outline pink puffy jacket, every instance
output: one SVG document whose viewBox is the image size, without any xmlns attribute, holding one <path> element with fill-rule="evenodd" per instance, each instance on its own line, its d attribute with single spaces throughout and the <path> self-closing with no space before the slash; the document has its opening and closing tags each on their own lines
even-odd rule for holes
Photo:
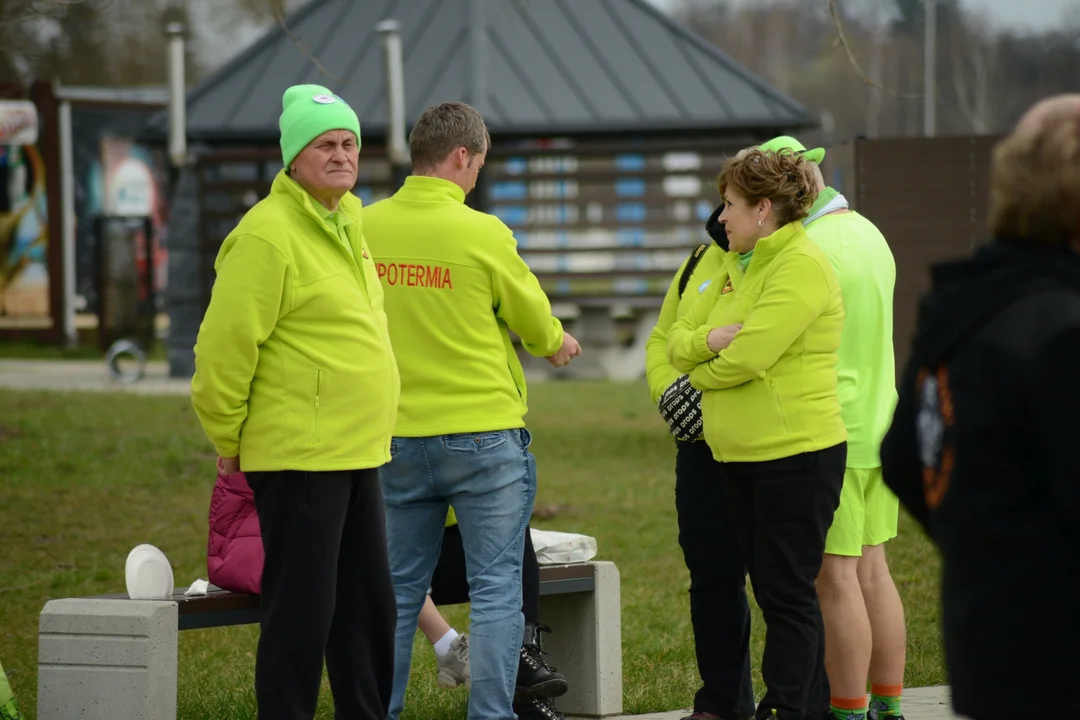
<svg viewBox="0 0 1080 720">
<path fill-rule="evenodd" d="M 253 492 L 247 482 L 244 473 L 223 474 L 219 469 L 211 500 L 209 514 L 209 533 L 207 557 L 209 582 L 223 589 L 235 592 L 259 594 L 264 562 L 264 554 Z"/>
</svg>

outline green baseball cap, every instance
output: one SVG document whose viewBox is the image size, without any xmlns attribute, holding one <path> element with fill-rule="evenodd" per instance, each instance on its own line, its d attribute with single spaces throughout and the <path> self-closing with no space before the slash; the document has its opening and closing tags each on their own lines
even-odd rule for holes
<svg viewBox="0 0 1080 720">
<path fill-rule="evenodd" d="M 825 150 L 820 147 L 808 150 L 795 138 L 788 136 L 778 136 L 760 145 L 759 148 L 766 151 L 778 152 L 785 150 L 803 154 L 807 159 L 815 163 L 820 164 L 823 160 L 825 156 Z"/>
</svg>

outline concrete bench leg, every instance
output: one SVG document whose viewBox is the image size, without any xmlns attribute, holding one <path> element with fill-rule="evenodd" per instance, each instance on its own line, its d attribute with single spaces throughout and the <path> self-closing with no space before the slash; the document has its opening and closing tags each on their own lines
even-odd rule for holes
<svg viewBox="0 0 1080 720">
<path fill-rule="evenodd" d="M 607 379 L 606 369 L 601 359 L 607 351 L 617 346 L 617 324 L 610 314 L 610 308 L 585 306 L 581 310 L 581 315 L 573 324 L 573 329 L 569 331 L 587 350 L 566 369 L 570 375 L 576 379 Z"/>
<path fill-rule="evenodd" d="M 44 720 L 175 720 L 177 709 L 177 604 L 169 601 L 110 600 L 98 599 L 61 599 L 47 602 L 40 616 L 39 646 L 38 719 Z"/>
<path fill-rule="evenodd" d="M 553 634 L 544 637 L 544 649 L 551 657 L 552 664 L 568 678 L 569 691 L 556 701 L 558 708 L 567 715 L 583 717 L 608 717 L 622 714 L 623 705 L 622 674 L 620 577 L 617 567 L 612 562 L 595 562 L 595 592 L 541 596 L 540 621 L 552 628 Z"/>
<path fill-rule="evenodd" d="M 638 380 L 645 376 L 646 358 L 646 344 L 659 317 L 659 311 L 650 310 L 644 313 L 635 324 L 634 340 L 630 346 L 624 347 L 616 345 L 599 351 L 599 357 L 607 379 L 618 381 L 631 381 Z"/>
</svg>

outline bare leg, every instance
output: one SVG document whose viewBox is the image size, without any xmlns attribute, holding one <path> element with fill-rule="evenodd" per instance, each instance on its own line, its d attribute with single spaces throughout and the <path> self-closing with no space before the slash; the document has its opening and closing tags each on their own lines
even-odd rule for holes
<svg viewBox="0 0 1080 720">
<path fill-rule="evenodd" d="M 869 678 L 872 684 L 884 686 L 901 686 L 903 682 L 906 657 L 906 638 L 904 609 L 887 564 L 884 544 L 863 547 L 863 555 L 858 565 L 858 579 L 872 631 L 873 647 L 869 670 Z"/>
<path fill-rule="evenodd" d="M 826 554 L 816 583 L 825 627 L 826 668 L 833 698 L 851 700 L 865 698 L 872 648 L 871 626 L 860 587 L 858 573 L 860 558 Z"/>
<path fill-rule="evenodd" d="M 425 601 L 421 609 L 418 619 L 418 624 L 419 628 L 433 645 L 446 635 L 452 629 L 443 617 L 429 595 Z"/>
<path fill-rule="evenodd" d="M 438 665 L 438 685 L 442 688 L 452 688 L 470 682 L 470 670 L 468 660 L 468 646 L 464 642 L 468 638 L 463 638 L 447 623 L 429 594 L 419 612 L 417 625 L 431 643 Z"/>
</svg>

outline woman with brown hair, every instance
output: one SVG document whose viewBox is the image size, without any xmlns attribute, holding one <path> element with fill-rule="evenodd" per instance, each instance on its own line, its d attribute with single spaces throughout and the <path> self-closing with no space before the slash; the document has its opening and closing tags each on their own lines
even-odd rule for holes
<svg viewBox="0 0 1080 720">
<path fill-rule="evenodd" d="M 668 354 L 674 368 L 689 375 L 691 384 L 702 391 L 704 437 L 719 465 L 737 535 L 767 627 L 762 673 L 767 690 L 757 710 L 757 718 L 800 719 L 819 716 L 827 701 L 820 693 L 824 683 L 823 627 L 814 584 L 822 562 L 826 536 L 839 500 L 846 460 L 846 434 L 837 393 L 837 357 L 844 317 L 840 286 L 826 255 L 808 240 L 801 222 L 816 197 L 816 185 L 808 161 L 799 153 L 751 148 L 728 160 L 717 182 L 725 205 L 721 215 L 731 250 L 724 258 L 724 267 L 691 311 L 675 324 L 668 335 Z"/>
</svg>

